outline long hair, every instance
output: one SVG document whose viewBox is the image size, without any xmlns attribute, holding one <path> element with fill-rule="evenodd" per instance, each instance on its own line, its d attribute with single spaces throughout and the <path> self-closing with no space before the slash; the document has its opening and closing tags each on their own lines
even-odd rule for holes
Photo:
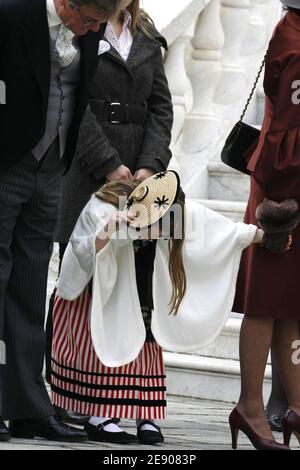
<svg viewBox="0 0 300 470">
<path fill-rule="evenodd" d="M 168 242 L 170 255 L 169 260 L 169 271 L 172 283 L 172 296 L 169 304 L 171 311 L 169 312 L 176 315 L 186 292 L 186 275 L 183 262 L 182 251 L 185 235 L 185 219 L 184 215 L 185 199 L 185 195 L 182 189 L 179 188 L 175 203 L 181 207 L 180 215 L 180 219 L 174 219 L 174 213 L 171 212 L 171 234 L 173 234 Z M 177 231 L 175 227 L 179 225 L 181 232 L 181 237 L 179 238 L 174 237 Z"/>
<path fill-rule="evenodd" d="M 127 8 L 130 13 L 132 18 L 131 30 L 134 35 L 138 29 L 142 31 L 148 38 L 153 38 L 153 31 L 154 23 L 150 16 L 140 7 L 140 0 L 132 0 L 131 4 Z"/>
<path fill-rule="evenodd" d="M 182 251 L 185 235 L 185 221 L 184 217 L 185 197 L 183 190 L 180 187 L 174 204 L 178 204 L 181 208 L 180 212 L 181 216 L 180 221 L 178 218 L 174 219 L 174 213 L 170 212 L 170 230 L 171 236 L 168 243 L 169 253 L 169 272 L 172 284 L 172 295 L 169 303 L 170 313 L 176 315 L 177 313 L 186 291 L 186 276 L 183 262 Z M 113 204 L 116 208 L 119 208 L 119 201 L 120 197 L 124 196 L 128 197 L 131 193 L 141 182 L 141 180 L 135 180 L 133 181 L 119 181 L 106 183 L 98 191 L 94 193 L 96 197 L 107 203 Z M 181 232 L 181 237 L 177 239 L 174 235 L 179 232 L 175 229 L 179 225 Z"/>
</svg>

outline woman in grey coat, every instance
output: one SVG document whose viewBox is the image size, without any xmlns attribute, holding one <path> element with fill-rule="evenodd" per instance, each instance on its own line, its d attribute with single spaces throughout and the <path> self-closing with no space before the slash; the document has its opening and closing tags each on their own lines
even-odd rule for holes
<svg viewBox="0 0 300 470">
<path fill-rule="evenodd" d="M 165 39 L 148 23 L 150 37 L 138 27 L 135 33 L 127 62 L 112 45 L 107 52 L 100 53 L 98 67 L 91 86 L 90 103 L 81 127 L 77 149 L 73 164 L 63 181 L 61 203 L 55 242 L 67 243 L 82 209 L 88 201 L 91 194 L 97 190 L 107 179 L 111 180 L 111 173 L 122 165 L 126 166 L 134 177 L 138 177 L 137 170 L 148 169 L 155 173 L 166 170 L 172 155 L 169 148 L 173 118 L 171 98 L 164 69 L 161 47 L 168 48 Z M 124 172 L 119 179 L 125 179 L 129 176 Z M 105 50 L 105 45 L 101 41 L 100 50 Z"/>
<path fill-rule="evenodd" d="M 91 196 L 95 192 L 107 181 L 120 180 L 145 179 L 152 175 L 167 169 L 171 157 L 170 146 L 173 117 L 171 97 L 165 73 L 161 48 L 167 49 L 167 42 L 157 31 L 146 13 L 139 8 L 139 0 L 121 0 L 123 10 L 109 20 L 104 37 L 99 46 L 98 68 L 91 85 L 89 104 L 80 131 L 77 149 L 71 168 L 63 180 L 60 206 L 55 241 L 60 243 L 60 260 L 61 260 L 71 234 L 82 210 Z M 151 310 L 152 299 L 148 297 L 152 289 L 152 277 L 146 279 L 139 260 L 144 259 L 153 267 L 155 252 L 155 243 L 148 246 L 137 247 L 139 254 L 136 254 L 136 266 L 140 280 L 139 291 L 141 304 L 145 310 L 145 320 L 149 322 L 146 312 Z M 47 351 L 46 356 L 47 378 L 50 383 L 51 364 L 52 312 L 53 294 L 50 304 L 47 326 Z M 72 422 L 84 422 L 81 417 L 58 409 L 62 417 Z M 148 423 L 145 430 L 156 443 L 163 438 L 154 426 L 152 432 Z M 99 439 L 111 441 L 112 436 L 109 427 L 103 429 Z M 127 442 L 132 441 L 132 436 L 118 432 L 117 438 Z"/>
</svg>

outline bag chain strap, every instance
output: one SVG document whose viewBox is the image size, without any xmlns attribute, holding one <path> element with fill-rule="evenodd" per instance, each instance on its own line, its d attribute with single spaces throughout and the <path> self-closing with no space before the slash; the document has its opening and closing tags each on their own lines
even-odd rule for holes
<svg viewBox="0 0 300 470">
<path fill-rule="evenodd" d="M 241 116 L 239 121 L 243 121 L 243 119 L 249 106 L 250 102 L 252 98 L 258 82 L 264 67 L 267 53 L 265 55 L 258 73 L 257 75 L 253 86 L 247 101 Z"/>
</svg>

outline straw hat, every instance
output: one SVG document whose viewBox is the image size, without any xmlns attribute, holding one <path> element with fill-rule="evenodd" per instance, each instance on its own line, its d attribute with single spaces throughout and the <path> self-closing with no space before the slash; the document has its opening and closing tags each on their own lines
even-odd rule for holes
<svg viewBox="0 0 300 470">
<path fill-rule="evenodd" d="M 296 8 L 300 9 L 300 0 L 280 0 L 282 4 L 283 4 L 289 7 Z"/>
<path fill-rule="evenodd" d="M 138 216 L 134 221 L 130 223 L 130 226 L 142 228 L 152 225 L 166 214 L 176 199 L 180 185 L 180 179 L 178 174 L 174 171 L 169 170 L 149 177 L 136 187 L 134 191 L 128 196 L 127 203 L 127 207 L 132 212 L 137 212 Z"/>
</svg>

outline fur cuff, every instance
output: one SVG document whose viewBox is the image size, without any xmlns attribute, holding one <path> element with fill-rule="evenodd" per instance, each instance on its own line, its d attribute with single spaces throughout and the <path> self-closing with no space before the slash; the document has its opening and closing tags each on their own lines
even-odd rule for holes
<svg viewBox="0 0 300 470">
<path fill-rule="evenodd" d="M 291 232 L 298 224 L 300 219 L 299 214 L 299 209 L 297 201 L 294 199 L 286 199 L 279 203 L 271 200 L 265 199 L 257 208 L 256 213 L 256 217 L 259 223 L 259 226 L 263 229 L 265 233 L 273 234 L 287 232 Z"/>
<path fill-rule="evenodd" d="M 273 253 L 276 254 L 283 254 L 285 251 L 288 242 L 289 234 L 288 232 L 284 232 L 280 233 L 265 233 L 261 243 L 261 246 L 267 249 Z"/>
</svg>

